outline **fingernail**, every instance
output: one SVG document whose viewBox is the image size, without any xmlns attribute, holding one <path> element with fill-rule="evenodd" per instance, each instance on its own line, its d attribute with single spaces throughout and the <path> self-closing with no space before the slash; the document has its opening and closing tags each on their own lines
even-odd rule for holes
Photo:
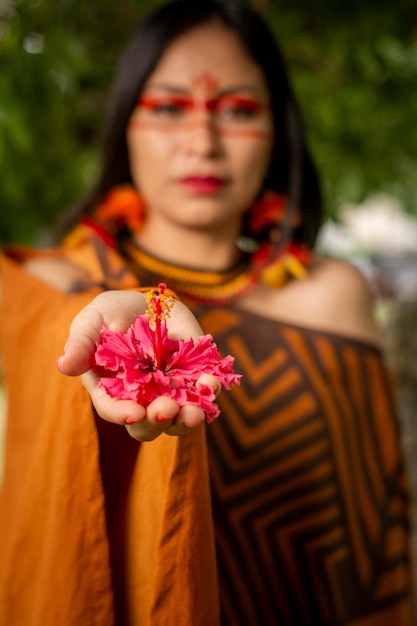
<svg viewBox="0 0 417 626">
<path fill-rule="evenodd" d="M 163 414 L 159 413 L 157 413 L 156 418 L 155 416 L 156 421 L 161 423 L 169 421 L 173 420 L 172 419 L 171 417 L 164 416 Z"/>
<path fill-rule="evenodd" d="M 129 417 L 125 419 L 125 424 L 129 425 L 138 423 L 140 420 L 140 418 L 137 418 Z"/>
</svg>

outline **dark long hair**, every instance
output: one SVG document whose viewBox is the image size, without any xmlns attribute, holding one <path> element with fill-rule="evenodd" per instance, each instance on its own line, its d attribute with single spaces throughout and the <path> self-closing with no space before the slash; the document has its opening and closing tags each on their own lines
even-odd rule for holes
<svg viewBox="0 0 417 626">
<path fill-rule="evenodd" d="M 97 203 L 103 199 L 113 186 L 131 182 L 126 134 L 129 119 L 145 83 L 169 45 L 182 34 L 209 21 L 217 20 L 236 33 L 250 56 L 262 70 L 270 93 L 276 138 L 266 182 L 268 188 L 288 196 L 289 213 L 301 210 L 302 224 L 296 233 L 296 239 L 313 246 L 322 218 L 322 205 L 319 181 L 316 170 L 307 147 L 301 116 L 288 77 L 282 55 L 273 35 L 260 15 L 252 9 L 237 2 L 223 2 L 215 0 L 173 0 L 154 11 L 140 24 L 122 55 L 109 101 L 105 127 L 101 172 L 96 185 L 91 192 L 79 205 L 67 224 L 67 228 L 79 219 L 81 214 L 89 214 Z M 281 233 L 284 239 L 290 235 L 290 214 L 286 221 L 288 233 Z"/>
</svg>

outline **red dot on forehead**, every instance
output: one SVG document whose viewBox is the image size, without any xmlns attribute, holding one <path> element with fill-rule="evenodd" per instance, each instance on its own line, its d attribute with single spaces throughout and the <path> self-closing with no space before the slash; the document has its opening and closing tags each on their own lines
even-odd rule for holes
<svg viewBox="0 0 417 626">
<path fill-rule="evenodd" d="M 205 95 L 210 96 L 215 92 L 219 85 L 219 80 L 214 77 L 213 75 L 207 72 L 197 75 L 193 80 L 193 84 L 194 88 L 197 88 L 205 93 Z"/>
</svg>

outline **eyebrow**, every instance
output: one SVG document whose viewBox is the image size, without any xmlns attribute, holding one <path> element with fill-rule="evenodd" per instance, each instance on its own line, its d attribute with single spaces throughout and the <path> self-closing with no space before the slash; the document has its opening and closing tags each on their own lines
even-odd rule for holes
<svg viewBox="0 0 417 626">
<path fill-rule="evenodd" d="M 251 84 L 241 83 L 243 84 L 230 85 L 232 86 L 216 89 L 215 92 L 217 97 L 225 96 L 241 92 L 248 92 L 258 97 L 263 96 L 263 90 Z M 168 91 L 172 93 L 183 95 L 188 95 L 192 89 L 187 87 L 166 83 L 150 83 L 145 87 L 144 92 L 152 90 L 159 91 Z"/>
</svg>

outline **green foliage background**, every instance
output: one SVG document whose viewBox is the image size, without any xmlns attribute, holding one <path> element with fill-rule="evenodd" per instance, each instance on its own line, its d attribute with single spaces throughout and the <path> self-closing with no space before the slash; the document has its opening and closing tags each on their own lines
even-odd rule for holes
<svg viewBox="0 0 417 626">
<path fill-rule="evenodd" d="M 94 179 L 101 124 L 107 94 L 119 54 L 140 16 L 161 2 L 149 0 L 0 0 L 0 242 L 40 243 L 44 241 L 58 214 L 78 199 Z M 417 0 L 356 0 L 346 3 L 341 0 L 313 0 L 309 3 L 299 0 L 252 1 L 266 16 L 281 42 L 302 107 L 312 149 L 322 175 L 327 212 L 335 217 L 343 202 L 359 202 L 372 192 L 385 190 L 399 198 L 405 210 L 417 215 Z"/>
</svg>

